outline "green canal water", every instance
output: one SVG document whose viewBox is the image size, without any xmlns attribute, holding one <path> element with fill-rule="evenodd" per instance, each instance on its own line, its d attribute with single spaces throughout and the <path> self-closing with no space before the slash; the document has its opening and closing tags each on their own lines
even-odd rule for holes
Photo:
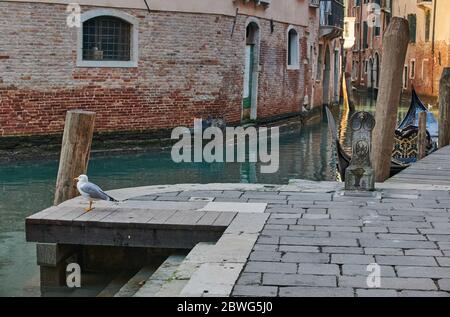
<svg viewBox="0 0 450 317">
<path fill-rule="evenodd" d="M 106 190 L 147 185 L 186 183 L 238 182 L 253 183 L 286 184 L 290 179 L 297 178 L 313 180 L 333 180 L 335 175 L 331 142 L 326 123 L 323 122 L 280 136 L 280 168 L 276 174 L 260 174 L 258 164 L 244 163 L 215 163 L 211 164 L 195 163 L 174 163 L 171 159 L 169 151 L 159 150 L 145 153 L 109 156 L 98 156 L 91 159 L 89 166 L 89 178 Z M 56 160 L 33 161 L 4 163 L 0 166 L 0 296 L 39 296 L 39 275 L 35 255 L 35 244 L 25 242 L 24 221 L 26 217 L 51 205 L 53 197 L 58 164 Z M 364 96 L 358 99 L 357 109 L 373 112 L 375 105 Z M 402 103 L 399 118 L 404 116 L 409 105 L 408 97 Z M 349 133 L 342 133 L 345 143 L 349 144 Z"/>
</svg>

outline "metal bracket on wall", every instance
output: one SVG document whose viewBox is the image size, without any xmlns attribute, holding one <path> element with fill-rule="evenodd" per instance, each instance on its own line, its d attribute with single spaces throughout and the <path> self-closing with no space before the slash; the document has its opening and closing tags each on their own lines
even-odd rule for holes
<svg viewBox="0 0 450 317">
<path fill-rule="evenodd" d="M 151 13 L 151 11 L 148 3 L 147 0 L 144 0 L 146 6 L 149 13 Z"/>
<path fill-rule="evenodd" d="M 234 19 L 231 33 L 231 37 L 233 37 L 234 32 L 236 23 L 237 21 L 238 14 L 239 12 L 239 8 L 236 8 L 236 14 Z"/>
<path fill-rule="evenodd" d="M 274 22 L 272 18 L 270 21 L 270 29 L 272 35 L 274 31 Z"/>
</svg>

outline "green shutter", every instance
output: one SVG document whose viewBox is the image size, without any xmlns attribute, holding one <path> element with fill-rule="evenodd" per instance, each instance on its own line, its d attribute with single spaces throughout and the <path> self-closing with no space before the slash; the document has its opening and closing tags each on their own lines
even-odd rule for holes
<svg viewBox="0 0 450 317">
<path fill-rule="evenodd" d="M 368 26 L 367 22 L 363 22 L 363 48 L 368 48 Z"/>
<path fill-rule="evenodd" d="M 414 14 L 409 14 L 408 16 L 409 28 L 410 43 L 415 43 L 416 41 L 416 15 Z"/>
</svg>

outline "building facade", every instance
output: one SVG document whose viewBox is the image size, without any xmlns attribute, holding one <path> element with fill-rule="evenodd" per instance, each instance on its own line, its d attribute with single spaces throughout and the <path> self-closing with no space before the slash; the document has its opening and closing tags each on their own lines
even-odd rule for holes
<svg viewBox="0 0 450 317">
<path fill-rule="evenodd" d="M 348 37 L 353 39 L 350 47 L 346 48 L 346 72 L 351 74 L 352 81 L 355 86 L 370 89 L 378 89 L 380 70 L 382 55 L 382 41 L 383 35 L 390 21 L 392 14 L 392 0 L 347 0 L 346 7 L 346 23 L 352 24 L 345 27 L 353 34 L 346 34 L 346 38 Z"/>
<path fill-rule="evenodd" d="M 409 91 L 414 87 L 418 93 L 422 95 L 437 96 L 439 93 L 439 82 L 443 69 L 450 66 L 450 30 L 448 18 L 448 14 L 450 11 L 450 1 L 444 0 L 419 0 L 415 1 L 403 0 L 395 0 L 393 7 L 393 15 L 408 19 L 410 32 L 410 40 L 405 61 L 403 76 L 403 89 Z"/>
<path fill-rule="evenodd" d="M 293 114 L 335 101 L 338 96 L 340 60 L 339 38 L 342 33 L 343 5 L 338 0 L 228 0 L 180 0 L 124 1 L 112 0 L 78 1 L 78 7 L 65 0 L 14 0 L 0 2 L 0 136 L 11 136 L 62 133 L 66 110 L 81 109 L 96 111 L 96 132 L 127 131 L 148 131 L 170 129 L 177 126 L 192 126 L 194 118 L 221 117 L 231 124 L 238 124 L 243 121 L 266 119 Z"/>
</svg>

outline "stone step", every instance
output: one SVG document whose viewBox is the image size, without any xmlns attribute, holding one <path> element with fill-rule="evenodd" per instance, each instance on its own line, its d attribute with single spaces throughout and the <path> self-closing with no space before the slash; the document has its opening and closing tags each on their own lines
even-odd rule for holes
<svg viewBox="0 0 450 317">
<path fill-rule="evenodd" d="M 132 297 L 146 282 L 156 271 L 157 267 L 153 266 L 145 266 L 140 270 L 130 279 L 126 282 L 114 296 L 115 297 Z"/>
<path fill-rule="evenodd" d="M 172 255 L 167 258 L 156 271 L 152 274 L 147 279 L 133 295 L 135 297 L 159 297 L 160 295 L 167 287 L 174 279 L 175 281 L 174 275 L 178 267 L 182 263 L 186 256 L 175 254 L 177 255 Z M 179 294 L 173 294 L 170 296 L 175 296 Z"/>
<path fill-rule="evenodd" d="M 113 297 L 130 279 L 130 277 L 134 276 L 129 271 L 124 271 L 119 274 L 112 279 L 106 286 L 106 287 L 97 294 L 96 297 Z"/>
</svg>

